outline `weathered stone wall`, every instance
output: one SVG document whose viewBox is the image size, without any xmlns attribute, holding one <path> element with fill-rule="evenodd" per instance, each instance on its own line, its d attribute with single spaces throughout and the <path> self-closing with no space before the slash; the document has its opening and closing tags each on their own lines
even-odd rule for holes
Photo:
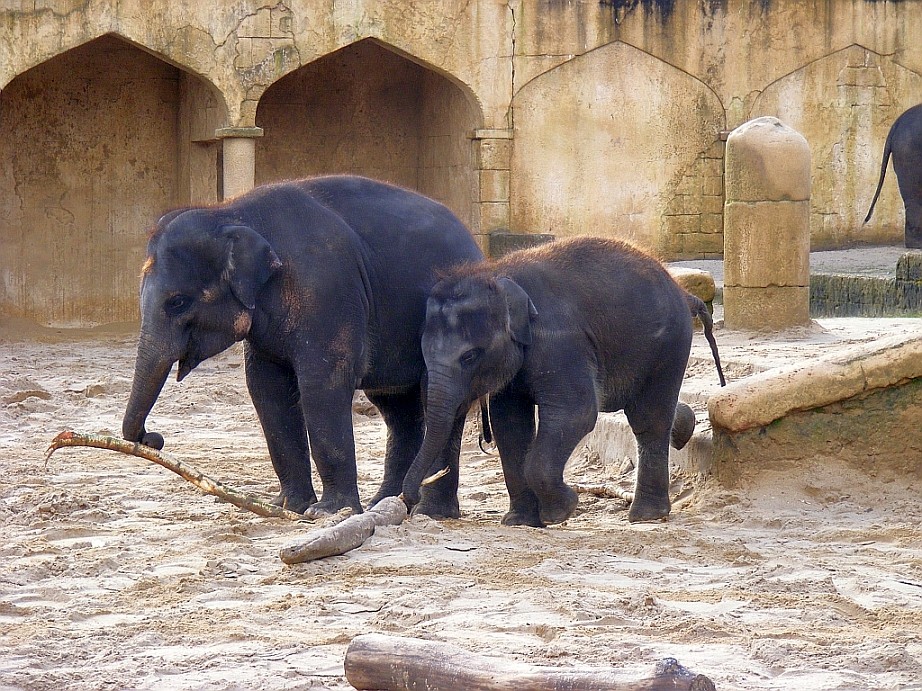
<svg viewBox="0 0 922 691">
<path fill-rule="evenodd" d="M 876 184 L 884 138 L 895 116 L 922 98 L 922 0 L 800 2 L 796 0 L 609 0 L 486 0 L 407 3 L 401 0 L 293 1 L 273 5 L 215 0 L 59 0 L 54 3 L 8 2 L 0 6 L 0 313 L 52 324 L 95 323 L 133 318 L 145 230 L 162 211 L 182 204 L 214 202 L 223 193 L 222 138 L 246 127 L 256 152 L 250 176 L 258 182 L 323 172 L 358 172 L 412 186 L 445 202 L 482 237 L 495 230 L 563 236 L 588 233 L 631 239 L 667 258 L 717 256 L 723 251 L 723 133 L 754 117 L 773 114 L 806 137 L 814 154 L 811 232 L 814 247 L 840 247 L 859 240 L 898 243 L 902 237 L 902 206 L 891 174 L 870 226 L 859 228 Z"/>
</svg>

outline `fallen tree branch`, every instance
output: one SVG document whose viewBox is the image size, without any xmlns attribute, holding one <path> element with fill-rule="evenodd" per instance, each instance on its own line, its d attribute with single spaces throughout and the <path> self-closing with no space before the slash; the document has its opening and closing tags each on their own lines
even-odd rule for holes
<svg viewBox="0 0 922 691">
<path fill-rule="evenodd" d="M 614 485 L 605 484 L 595 485 L 576 483 L 570 486 L 578 493 L 583 493 L 604 498 L 615 498 L 620 499 L 629 503 L 633 502 L 633 492 L 622 489 Z"/>
<path fill-rule="evenodd" d="M 176 473 L 207 494 L 215 496 L 235 506 L 265 517 L 275 517 L 298 521 L 310 520 L 305 516 L 262 500 L 254 496 L 229 487 L 170 455 L 139 443 L 104 435 L 78 433 L 70 431 L 65 431 L 56 436 L 47 450 L 45 458 L 46 463 L 55 450 L 64 447 L 90 447 L 111 450 L 149 460 Z"/>
<path fill-rule="evenodd" d="M 652 677 L 626 682 L 623 671 L 613 668 L 572 668 L 540 666 L 478 655 L 449 644 L 380 634 L 363 634 L 353 639 L 346 651 L 344 666 L 347 680 L 355 689 L 385 691 L 454 691 L 460 688 L 469 691 L 605 691 L 715 691 L 715 685 L 706 676 L 694 674 L 671 658 L 660 661 Z"/>
<path fill-rule="evenodd" d="M 305 538 L 298 539 L 280 549 L 280 559 L 287 564 L 302 563 L 336 555 L 341 555 L 362 545 L 375 531 L 378 526 L 397 525 L 403 522 L 408 516 L 407 506 L 400 497 L 386 497 L 361 514 L 351 516 L 335 525 L 322 528 L 314 531 Z"/>
</svg>

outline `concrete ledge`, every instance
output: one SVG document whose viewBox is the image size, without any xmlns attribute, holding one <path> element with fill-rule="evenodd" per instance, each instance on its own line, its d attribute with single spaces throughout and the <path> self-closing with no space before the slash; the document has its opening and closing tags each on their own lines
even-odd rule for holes
<svg viewBox="0 0 922 691">
<path fill-rule="evenodd" d="M 922 282 L 915 280 L 866 276 L 826 274 L 813 274 L 810 279 L 810 312 L 812 317 L 889 316 L 913 316 L 922 314 Z M 898 267 L 909 272 L 913 267 Z"/>
<path fill-rule="evenodd" d="M 922 481 L 922 439 L 919 434 L 922 423 L 922 379 L 917 378 L 897 386 L 870 390 L 851 398 L 808 410 L 793 412 L 765 426 L 734 433 L 714 429 L 710 471 L 722 485 L 732 487 L 770 470 L 791 472 L 843 463 L 883 479 L 910 478 Z"/>
<path fill-rule="evenodd" d="M 714 475 L 723 484 L 734 485 L 746 474 L 757 474 L 768 468 L 799 467 L 832 459 L 856 465 L 870 472 L 880 470 L 922 478 L 922 346 L 922 335 L 900 335 L 834 351 L 827 356 L 799 364 L 766 370 L 732 383 L 709 397 L 707 419 L 700 414 L 695 435 L 682 451 L 670 450 L 671 469 L 695 477 Z M 636 460 L 636 443 L 623 412 L 601 414 L 596 426 L 584 441 L 607 463 L 619 463 L 626 457 Z"/>
<path fill-rule="evenodd" d="M 714 428 L 735 432 L 766 425 L 793 412 L 816 408 L 866 393 L 872 390 L 898 385 L 914 378 L 922 377 L 922 335 L 904 335 L 838 350 L 823 358 L 765 371 L 730 384 L 713 395 L 708 402 L 709 417 Z"/>
</svg>

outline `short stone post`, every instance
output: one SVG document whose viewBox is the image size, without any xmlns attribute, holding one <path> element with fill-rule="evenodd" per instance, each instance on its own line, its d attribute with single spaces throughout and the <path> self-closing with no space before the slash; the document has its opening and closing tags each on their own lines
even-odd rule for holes
<svg viewBox="0 0 922 691">
<path fill-rule="evenodd" d="M 761 117 L 740 125 L 727 138 L 725 161 L 724 255 L 724 324 L 727 329 L 773 331 L 810 324 L 809 254 L 810 250 L 809 211 L 811 186 L 809 145 L 803 136 L 773 117 Z"/>
<path fill-rule="evenodd" d="M 255 139 L 264 135 L 261 127 L 229 127 L 216 130 L 216 137 L 223 140 L 223 197 L 227 199 L 251 190 L 255 184 Z"/>
</svg>

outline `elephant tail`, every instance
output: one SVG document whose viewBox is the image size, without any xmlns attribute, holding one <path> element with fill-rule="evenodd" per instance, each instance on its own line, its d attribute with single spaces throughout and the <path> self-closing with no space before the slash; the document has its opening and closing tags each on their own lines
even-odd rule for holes
<svg viewBox="0 0 922 691">
<path fill-rule="evenodd" d="M 708 341 L 717 370 L 720 386 L 722 387 L 726 385 L 725 377 L 722 369 L 717 344 L 713 334 L 713 322 L 710 311 L 705 303 L 698 297 L 690 293 L 686 292 L 686 296 L 692 317 L 698 317 L 702 323 L 706 340 Z"/>
<path fill-rule="evenodd" d="M 891 127 L 886 140 L 883 155 L 878 185 L 866 216 L 862 225 L 867 224 L 871 217 L 876 203 L 880 195 L 887 171 L 888 165 L 892 150 L 892 138 L 895 127 Z"/>
<path fill-rule="evenodd" d="M 484 396 L 479 400 L 481 415 L 481 431 L 479 439 L 479 446 L 484 453 L 489 453 L 484 447 L 484 443 L 489 444 L 493 443 L 493 437 L 489 418 L 488 397 Z"/>
</svg>

